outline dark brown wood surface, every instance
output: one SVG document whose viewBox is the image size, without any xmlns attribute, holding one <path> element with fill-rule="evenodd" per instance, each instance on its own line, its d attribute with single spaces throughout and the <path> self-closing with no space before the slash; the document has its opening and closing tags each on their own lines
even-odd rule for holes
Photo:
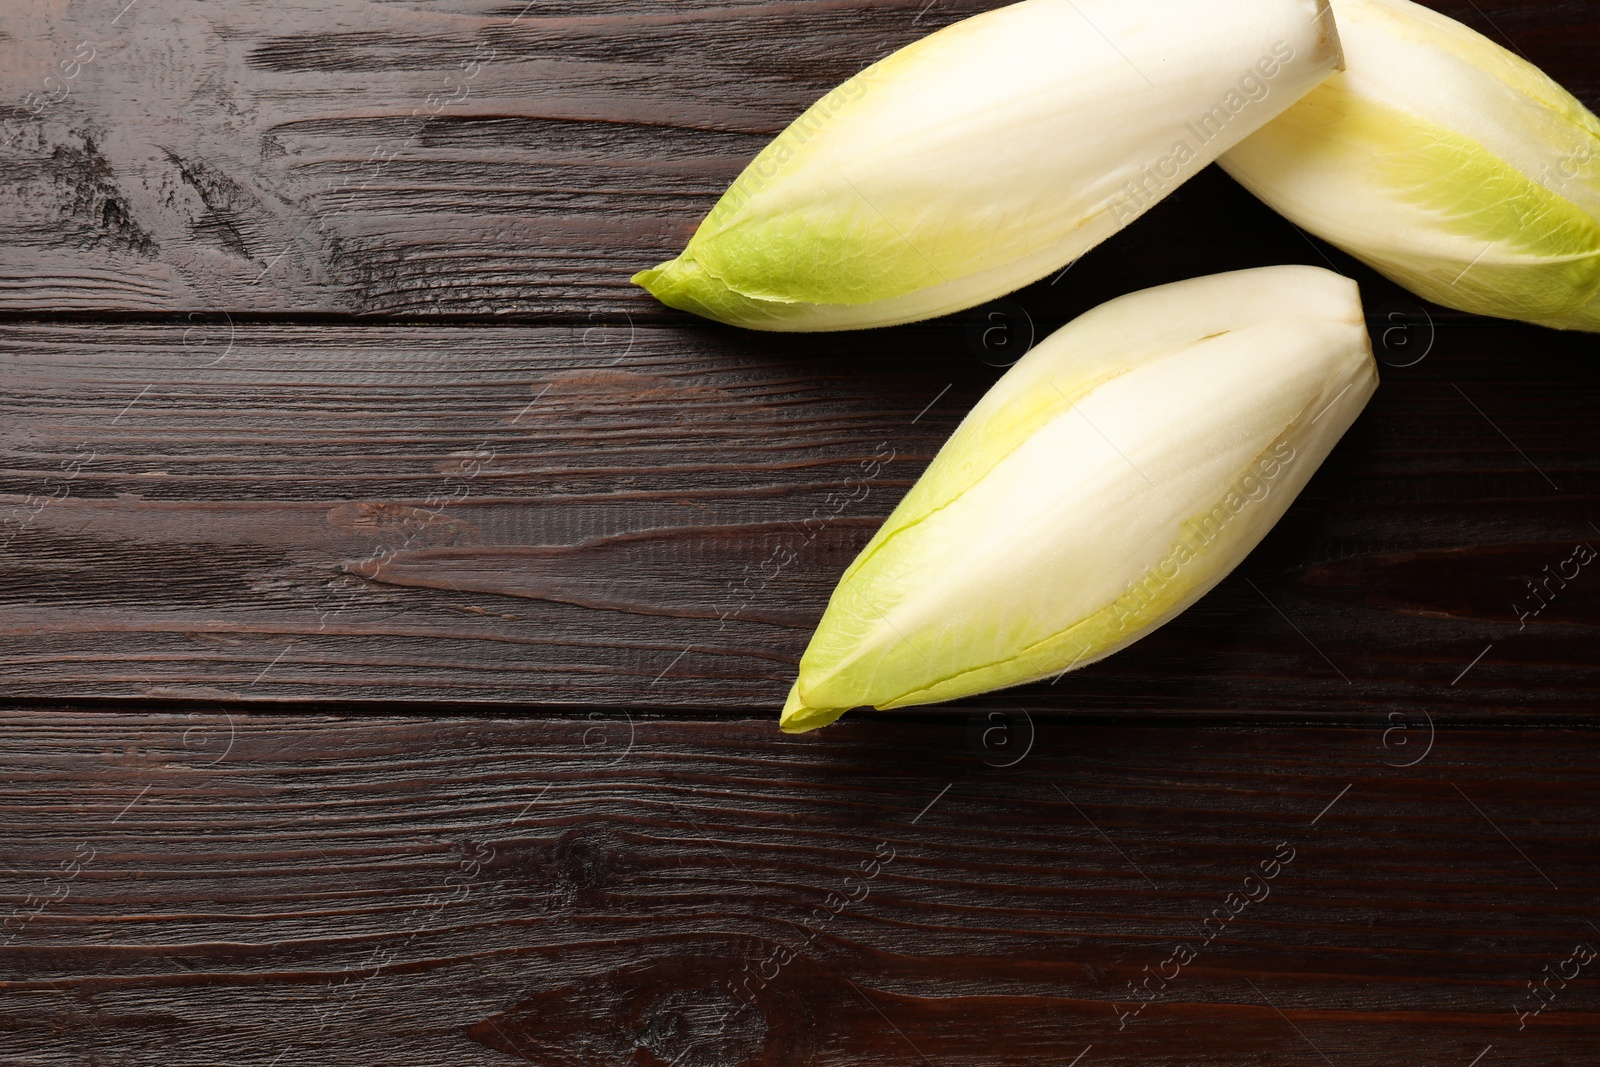
<svg viewBox="0 0 1600 1067">
<path fill-rule="evenodd" d="M 541 320 L 630 315 L 637 321 L 683 321 L 627 282 L 633 272 L 675 255 L 714 200 L 765 142 L 826 91 L 883 55 L 937 27 L 999 4 L 996 0 L 581 0 L 452 0 L 398 4 L 350 0 L 236 0 L 222 5 L 166 0 L 80 4 L 11 0 L 0 57 L 0 311 L 332 312 L 390 316 L 467 315 Z M 1030 311 L 1064 315 L 1153 283 L 1267 262 L 1325 260 L 1297 233 L 1219 177 L 1179 196 L 1082 263 L 1069 282 L 1028 290 Z M 1578 0 L 1452 0 L 1439 8 L 1526 54 L 1592 106 L 1600 99 L 1592 5 Z"/>
<path fill-rule="evenodd" d="M 780 704 L 836 578 L 997 372 L 974 356 L 959 325 L 819 338 L 773 338 L 713 328 L 233 326 L 211 320 L 185 325 L 1 325 L 0 478 L 13 503 L 0 564 L 0 623 L 12 696 L 483 701 L 772 710 Z M 1252 560 L 1192 612 L 1124 655 L 1019 696 L 1034 707 L 1368 717 L 1419 703 L 1462 717 L 1590 717 L 1600 679 L 1600 576 L 1559 580 L 1579 545 L 1599 544 L 1600 426 L 1594 339 L 1492 324 L 1446 324 L 1411 341 L 1435 350 L 1413 368 L 1393 369 L 1359 426 Z"/>
<path fill-rule="evenodd" d="M 1177 278 L 1280 261 L 1332 265 L 1361 281 L 1385 382 L 1362 420 L 1260 550 L 1197 608 L 1131 650 L 1057 682 L 918 713 L 859 715 L 805 739 L 777 733 L 775 711 L 834 581 L 1005 361 L 974 340 L 973 316 L 866 334 L 783 338 L 724 329 L 660 308 L 626 279 L 675 251 L 749 156 L 817 95 L 894 47 L 993 3 L 988 0 L 583 0 L 233 0 L 16 1 L 0 12 L 0 1062 L 4 1067 L 590 1065 L 745 1067 L 761 1064 L 1551 1067 L 1599 1062 L 1596 758 L 1600 756 L 1600 575 L 1552 580 L 1581 543 L 1600 547 L 1600 341 L 1455 314 L 1420 302 L 1278 219 L 1213 169 L 1068 272 L 1001 305 L 1012 352 L 1105 298 Z M 1591 3 L 1465 2 L 1435 5 L 1522 52 L 1598 106 L 1600 18 Z"/>
<path fill-rule="evenodd" d="M 1415 757 L 1380 730 L 1088 726 L 1061 719 L 1017 720 L 989 745 L 960 717 L 847 723 L 817 736 L 781 739 L 766 720 L 663 721 L 635 716 L 408 719 L 14 712 L 1 717 L 0 804 L 11 841 L 9 877 L 42 901 L 9 919 L 13 940 L 0 950 L 0 1043 L 8 1063 L 629 1064 L 937 1064 L 1217 1065 L 1517 1065 L 1590 1064 L 1600 1015 L 1599 961 L 1570 963 L 1577 945 L 1598 946 L 1600 737 L 1592 730 L 1489 731 L 1410 728 Z"/>
</svg>

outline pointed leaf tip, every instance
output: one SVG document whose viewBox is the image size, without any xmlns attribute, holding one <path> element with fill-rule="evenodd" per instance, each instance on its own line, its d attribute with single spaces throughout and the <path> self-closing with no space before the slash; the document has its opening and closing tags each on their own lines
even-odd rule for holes
<svg viewBox="0 0 1600 1067">
<path fill-rule="evenodd" d="M 676 260 L 663 262 L 654 267 L 637 272 L 630 279 L 631 283 L 640 286 L 655 295 L 658 281 L 667 273 Z"/>
<path fill-rule="evenodd" d="M 819 709 L 806 706 L 797 681 L 790 692 L 780 717 L 780 728 L 784 733 L 797 734 L 809 732 L 831 724 L 844 714 L 848 709 Z"/>
<path fill-rule="evenodd" d="M 753 158 L 699 225 L 679 264 L 651 290 L 667 305 L 745 328 L 799 332 L 870 328 L 919 321 L 978 306 L 1052 274 L 1124 228 L 1224 152 L 1306 95 L 1338 67 L 1342 57 L 1327 0 L 1024 0 L 965 18 L 887 56 L 817 101 Z"/>
<path fill-rule="evenodd" d="M 983 398 L 841 579 L 807 649 L 780 723 L 787 733 L 816 729 L 853 707 L 892 709 L 935 703 L 1058 676 L 1113 654 L 1177 616 L 1230 573 L 1280 518 L 1365 405 L 1378 381 L 1356 283 L 1318 267 L 1280 266 L 1193 279 L 1122 297 L 1074 320 L 1029 352 Z"/>
</svg>

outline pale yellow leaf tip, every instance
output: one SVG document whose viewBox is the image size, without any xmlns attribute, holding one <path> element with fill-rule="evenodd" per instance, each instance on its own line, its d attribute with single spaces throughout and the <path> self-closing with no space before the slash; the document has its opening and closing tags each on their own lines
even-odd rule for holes
<svg viewBox="0 0 1600 1067">
<path fill-rule="evenodd" d="M 664 305 L 729 325 L 779 329 L 781 324 L 773 320 L 782 314 L 785 302 L 751 297 L 730 287 L 687 252 L 676 258 L 635 274 L 631 281 L 647 290 Z"/>
<path fill-rule="evenodd" d="M 845 708 L 831 709 L 819 709 L 806 706 L 801 696 L 799 683 L 797 681 L 790 692 L 780 717 L 780 727 L 785 733 L 796 734 L 809 732 L 826 726 L 837 720 L 849 709 Z"/>
<path fill-rule="evenodd" d="M 1052 274 L 1123 229 L 1225 152 L 1305 96 L 1343 62 L 1326 0 L 1023 0 L 954 23 L 880 60 L 816 102 L 763 149 L 724 192 L 677 259 L 635 279 L 668 306 L 750 329 L 802 332 L 875 328 L 925 320 L 978 306 Z"/>
<path fill-rule="evenodd" d="M 1372 395 L 1378 380 L 1357 286 L 1320 267 L 1281 266 L 1188 280 L 1123 297 L 1075 319 L 1026 355 L 986 394 L 840 580 L 804 654 L 779 725 L 792 734 L 826 726 L 854 706 L 893 709 L 943 702 L 1059 676 L 1113 654 L 1177 616 L 1230 573 L 1278 521 Z"/>
</svg>

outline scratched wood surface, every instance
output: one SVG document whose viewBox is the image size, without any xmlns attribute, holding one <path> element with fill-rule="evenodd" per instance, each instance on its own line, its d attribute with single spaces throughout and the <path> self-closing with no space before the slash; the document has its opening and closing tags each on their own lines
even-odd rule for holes
<svg viewBox="0 0 1600 1067">
<path fill-rule="evenodd" d="M 12 697 L 177 697 L 240 700 L 344 699 L 774 709 L 836 579 L 997 372 L 971 353 L 963 327 L 897 331 L 887 353 L 877 335 L 789 340 L 669 327 L 435 328 L 239 326 L 211 320 L 186 326 L 0 325 L 0 490 L 6 494 L 0 601 L 7 686 Z M 1121 657 L 1013 695 L 1033 708 L 1377 717 L 1413 703 L 1480 719 L 1592 717 L 1600 684 L 1599 508 L 1600 396 L 1592 339 L 1494 326 L 1454 326 L 1410 338 L 1435 350 L 1413 368 L 1394 369 L 1356 430 L 1249 563 L 1193 611 Z"/>
<path fill-rule="evenodd" d="M 1597 805 L 1600 583 L 1586 553 L 1600 544 L 1600 348 L 1594 339 L 1476 320 L 1421 303 L 1277 219 L 1213 169 L 1064 275 L 1008 300 L 998 347 L 987 314 L 864 335 L 782 339 L 722 329 L 656 307 L 627 277 L 676 251 L 747 158 L 817 95 L 883 54 L 992 0 L 384 0 L 10 0 L 0 28 L 0 1064 L 36 1067 L 540 1064 L 555 1067 L 1029 1063 L 1084 1067 L 1500 1067 L 1590 1063 L 1600 1021 Z M 784 739 L 771 720 L 834 579 L 1008 359 L 1074 314 L 1124 291 L 1271 261 L 1331 264 L 1361 281 L 1385 382 L 1366 415 L 1266 543 L 1194 611 L 1126 653 L 1049 685 L 916 713 L 858 715 L 819 735 Z M 1600 18 L 1581 0 L 1452 0 L 1434 5 L 1520 50 L 1597 107 Z"/>
<path fill-rule="evenodd" d="M 0 717 L 0 806 L 9 841 L 0 946 L 0 1055 L 8 1065 L 140 1064 L 639 1065 L 1071 1064 L 1200 1067 L 1429 1064 L 1540 1067 L 1591 1062 L 1600 1008 L 1596 819 L 1600 819 L 1600 737 L 1592 730 L 1409 730 L 1410 749 L 1378 730 L 1088 726 L 1061 719 L 1006 722 L 854 722 L 802 740 L 776 737 L 769 721 L 667 722 L 615 715 L 529 720 L 8 713 Z"/>
<path fill-rule="evenodd" d="M 0 310 L 331 312 L 392 316 L 484 315 L 547 319 L 597 314 L 673 321 L 627 278 L 676 253 L 721 191 L 760 147 L 824 91 L 922 33 L 997 4 L 994 0 L 675 0 L 386 2 L 359 0 L 239 0 L 221 5 L 169 0 L 7 0 L 0 54 Z M 1081 309 L 1147 284 L 1265 262 L 1325 262 L 1321 252 L 1219 175 L 1210 175 L 1083 262 L 1068 284 L 1030 289 L 1029 299 L 1053 313 Z M 1600 70 L 1593 61 L 1594 7 L 1582 2 L 1447 2 L 1439 8 L 1524 52 L 1592 106 L 1600 105 Z M 1332 252 L 1327 257 L 1385 294 L 1399 292 Z"/>
</svg>

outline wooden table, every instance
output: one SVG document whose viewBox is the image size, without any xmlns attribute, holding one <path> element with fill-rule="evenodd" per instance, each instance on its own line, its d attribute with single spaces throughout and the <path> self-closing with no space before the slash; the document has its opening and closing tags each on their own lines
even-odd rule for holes
<svg viewBox="0 0 1600 1067">
<path fill-rule="evenodd" d="M 1288 516 L 1241 570 L 1181 619 L 1128 652 L 1058 682 L 919 713 L 857 714 L 818 735 L 782 737 L 774 716 L 834 580 L 1005 362 L 965 317 L 878 333 L 780 338 L 722 328 L 661 309 L 628 276 L 673 254 L 748 157 L 826 88 L 898 45 L 991 4 L 975 0 L 754 0 L 81 2 L 13 0 L 0 20 L 0 674 L 0 1063 L 12 1065 L 858 1065 L 1564 1065 L 1597 1062 L 1600 824 L 1600 572 L 1530 592 L 1584 543 L 1600 545 L 1600 342 L 1428 307 L 1271 214 L 1213 169 L 1063 276 L 1001 306 L 1015 349 L 1110 296 L 1168 280 L 1271 262 L 1332 263 L 1361 281 L 1386 379 L 1376 400 Z M 1512 44 L 1597 106 L 1600 20 L 1589 3 L 1450 0 L 1438 7 Z"/>
</svg>

